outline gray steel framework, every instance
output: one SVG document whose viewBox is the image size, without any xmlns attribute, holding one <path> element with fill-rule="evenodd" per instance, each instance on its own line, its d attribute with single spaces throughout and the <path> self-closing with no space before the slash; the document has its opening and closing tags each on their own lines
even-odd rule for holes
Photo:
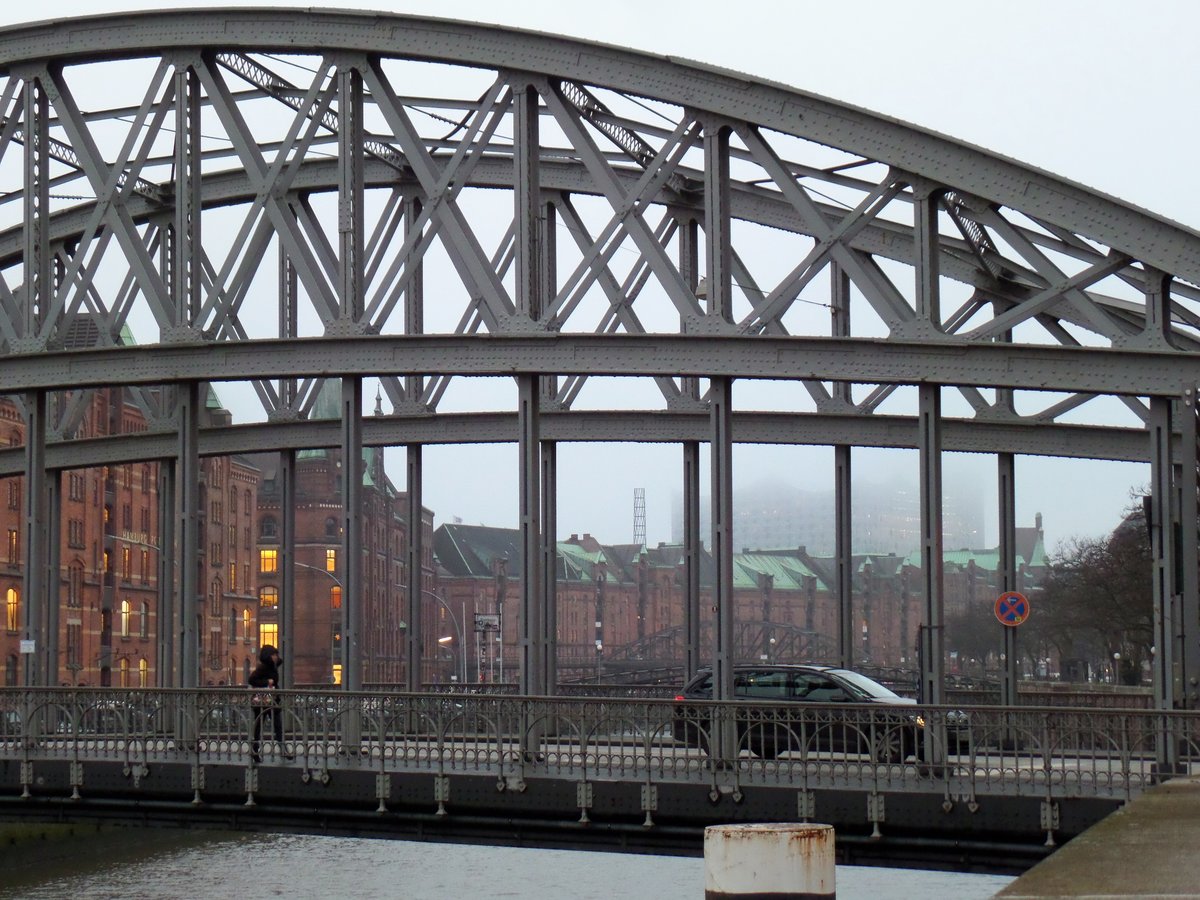
<svg viewBox="0 0 1200 900">
<path fill-rule="evenodd" d="M 188 687 L 194 675 L 195 484 L 199 455 L 272 448 L 406 446 L 413 511 L 420 511 L 423 444 L 513 440 L 520 448 L 522 688 L 537 694 L 554 685 L 553 578 L 543 577 L 553 536 L 558 441 L 666 441 L 680 443 L 687 528 L 686 669 L 699 665 L 700 446 L 708 444 L 715 529 L 718 698 L 730 697 L 732 452 L 736 442 L 817 443 L 836 447 L 839 656 L 852 663 L 849 486 L 854 446 L 912 447 L 920 451 L 924 572 L 923 684 L 930 702 L 942 694 L 941 454 L 952 449 L 998 454 L 1005 575 L 1012 580 L 1014 454 L 1143 460 L 1153 463 L 1159 698 L 1163 707 L 1199 705 L 1195 387 L 1200 381 L 1200 234 L 1046 172 L 854 107 L 726 71 L 587 42 L 448 21 L 341 11 L 226 9 L 114 15 L 5 28 L 0 35 L 0 384 L 17 399 L 29 422 L 27 447 L 0 452 L 0 474 L 28 473 L 25 633 L 43 655 L 25 673 L 36 684 L 53 665 L 56 580 L 42 575 L 56 560 L 37 530 L 56 516 L 55 476 L 64 468 L 137 459 L 160 460 L 179 566 L 166 626 L 175 637 L 159 658 L 162 683 Z M 149 425 L 146 434 L 88 440 L 80 430 L 90 391 L 118 383 L 129 386 Z M 201 384 L 231 381 L 254 401 L 233 428 L 198 428 Z M 519 400 L 498 411 L 463 412 L 450 400 L 482 375 L 515 378 Z M 346 571 L 346 684 L 357 686 L 358 571 Z M 341 378 L 342 423 L 314 419 L 315 399 L 328 378 Z M 751 398 L 764 380 L 787 381 L 796 403 L 762 410 Z M 346 476 L 345 548 L 351 560 L 358 526 L 355 479 Z M 409 658 L 419 654 L 420 585 L 411 586 Z M 372 386 L 392 411 L 363 421 L 363 400 Z M 1186 535 L 1180 567 L 1169 532 Z"/>
</svg>

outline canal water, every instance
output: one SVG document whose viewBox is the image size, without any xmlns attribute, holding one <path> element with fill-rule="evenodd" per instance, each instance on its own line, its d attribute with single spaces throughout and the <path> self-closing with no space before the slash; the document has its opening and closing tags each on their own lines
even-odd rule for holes
<svg viewBox="0 0 1200 900">
<path fill-rule="evenodd" d="M 529 900 L 698 900 L 704 896 L 704 868 L 702 859 L 624 854 L 287 835 L 208 834 L 114 829 L 76 840 L 77 853 L 40 853 L 36 844 L 19 845 L 21 849 L 0 848 L 0 898 L 52 898 L 58 900 L 263 900 L 270 897 L 370 900 L 375 897 L 402 900 L 460 900 L 510 898 Z M 1012 881 L 1011 877 L 841 866 L 836 874 L 838 900 L 889 900 L 895 898 L 966 900 L 988 898 Z"/>
</svg>

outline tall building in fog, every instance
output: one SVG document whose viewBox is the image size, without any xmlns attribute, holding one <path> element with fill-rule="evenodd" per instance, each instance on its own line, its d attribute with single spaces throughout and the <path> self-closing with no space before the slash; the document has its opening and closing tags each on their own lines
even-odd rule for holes
<svg viewBox="0 0 1200 900">
<path fill-rule="evenodd" d="M 806 547 L 809 552 L 820 554 L 834 553 L 834 490 L 808 490 L 774 480 L 735 490 L 734 500 L 733 547 L 744 550 Z M 853 488 L 852 542 L 855 552 L 892 552 L 904 555 L 920 547 L 920 498 L 917 486 L 897 479 L 884 484 L 857 479 Z M 944 537 L 946 549 L 969 549 L 981 547 L 984 541 L 984 505 L 982 491 L 966 478 L 955 478 L 944 475 L 943 499 Z M 676 496 L 672 513 L 672 540 L 683 541 L 682 499 Z M 701 537 L 707 545 L 711 527 L 706 497 L 701 507 Z"/>
</svg>

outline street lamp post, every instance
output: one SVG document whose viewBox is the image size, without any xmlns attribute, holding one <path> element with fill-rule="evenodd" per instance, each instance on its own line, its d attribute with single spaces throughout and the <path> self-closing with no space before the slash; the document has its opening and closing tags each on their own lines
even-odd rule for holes
<svg viewBox="0 0 1200 900">
<path fill-rule="evenodd" d="M 454 612 L 446 600 L 432 591 L 425 589 L 421 589 L 421 593 L 431 597 L 441 604 L 449 614 L 454 625 L 458 640 L 461 683 L 465 684 L 467 680 L 467 669 L 465 633 L 462 621 Z M 465 620 L 465 600 L 463 606 L 463 617 Z M 439 643 L 444 644 L 446 640 L 439 638 Z"/>
</svg>

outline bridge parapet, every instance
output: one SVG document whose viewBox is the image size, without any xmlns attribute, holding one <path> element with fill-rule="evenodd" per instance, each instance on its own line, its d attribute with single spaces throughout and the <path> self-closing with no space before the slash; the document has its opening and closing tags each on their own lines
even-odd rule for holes
<svg viewBox="0 0 1200 900">
<path fill-rule="evenodd" d="M 854 852 L 881 855 L 913 852 L 916 838 L 970 845 L 976 854 L 1025 853 L 1021 865 L 988 862 L 998 870 L 1022 869 L 1055 843 L 1074 836 L 1126 801 L 1179 771 L 1200 772 L 1200 715 L 1129 710 L 685 702 L 650 699 L 280 691 L 284 742 L 276 746 L 267 727 L 256 759 L 254 722 L 262 713 L 247 690 L 135 691 L 45 689 L 0 691 L 0 816 L 135 818 L 159 809 L 245 827 L 329 830 L 329 816 L 344 815 L 347 833 L 377 830 L 406 834 L 420 820 L 450 831 L 466 827 L 480 839 L 506 821 L 519 821 L 546 843 L 628 842 L 631 828 L 641 846 L 696 852 L 702 826 L 719 822 L 811 820 L 833 823 L 849 854 L 856 838 L 884 843 Z M 708 754 L 709 737 L 731 722 L 737 745 L 722 758 Z M 1170 772 L 1159 761 L 1165 756 L 1179 761 Z"/>
</svg>

